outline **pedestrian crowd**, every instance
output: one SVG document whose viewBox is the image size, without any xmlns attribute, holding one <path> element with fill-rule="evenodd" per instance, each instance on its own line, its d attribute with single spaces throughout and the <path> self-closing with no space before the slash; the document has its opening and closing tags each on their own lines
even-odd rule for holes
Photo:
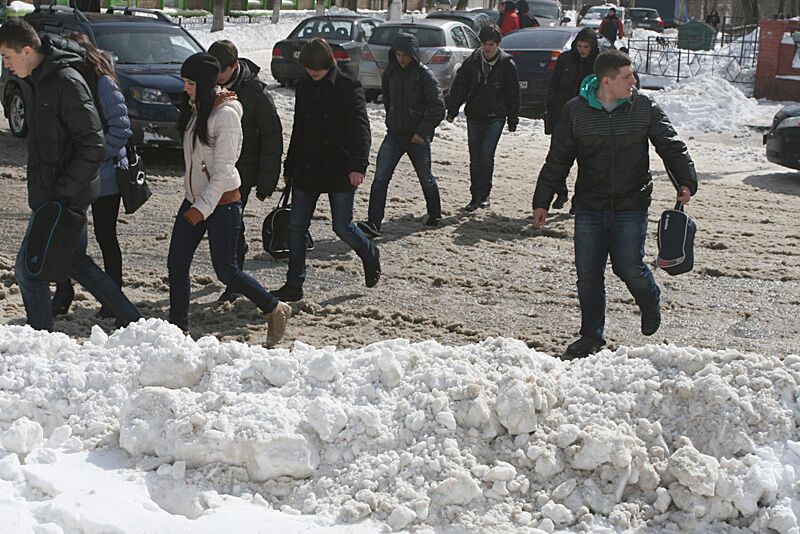
<svg viewBox="0 0 800 534">
<path fill-rule="evenodd" d="M 291 138 L 281 172 L 282 127 L 275 105 L 253 62 L 239 56 L 235 44 L 224 40 L 186 59 L 181 68 L 184 90 L 178 123 L 184 158 L 184 197 L 175 214 L 167 260 L 170 300 L 169 321 L 189 333 L 190 269 L 198 244 L 207 235 L 213 269 L 226 288 L 219 300 L 230 301 L 244 295 L 265 314 L 268 347 L 280 343 L 293 310 L 288 303 L 304 298 L 308 230 L 320 196 L 325 194 L 330 204 L 333 232 L 361 258 L 366 287 L 376 287 L 382 275 L 381 254 L 375 242 L 381 235 L 389 185 L 401 157 L 408 155 L 420 184 L 428 213 L 423 225 L 436 228 L 442 221 L 441 195 L 431 164 L 431 144 L 441 120 L 454 121 L 464 106 L 470 159 L 470 202 L 462 209 L 468 213 L 491 206 L 495 152 L 504 128 L 516 132 L 520 109 L 520 83 L 514 59 L 500 47 L 504 33 L 539 23 L 511 1 L 500 4 L 502 24 L 484 27 L 479 34 L 481 45 L 461 66 L 446 97 L 420 56 L 417 38 L 401 32 L 394 43 L 382 79 L 386 132 L 379 148 L 370 192 L 367 219 L 354 224 L 354 192 L 365 182 L 372 139 L 363 88 L 338 68 L 330 45 L 322 38 L 305 43 L 298 58 L 307 75 L 297 81 Z M 642 334 L 653 335 L 660 326 L 660 290 L 643 257 L 653 182 L 649 167 L 649 144 L 654 145 L 676 187 L 678 202 L 686 203 L 698 190 L 693 161 L 663 111 L 648 96 L 636 93 L 636 77 L 630 58 L 618 49 L 599 53 L 597 33 L 585 28 L 557 61 L 549 86 L 544 130 L 551 135 L 550 148 L 536 184 L 532 202 L 535 226 L 545 226 L 550 210 L 563 208 L 568 199 L 566 180 L 575 161 L 579 164 L 572 203 L 575 223 L 574 247 L 581 318 L 580 337 L 566 349 L 564 358 L 584 357 L 604 347 L 605 292 L 604 273 L 610 255 L 613 272 L 625 282 L 640 311 Z M 132 129 L 110 58 L 82 35 L 40 35 L 21 18 L 11 18 L 0 27 L 0 51 L 6 68 L 30 85 L 27 182 L 29 206 L 33 213 L 51 201 L 85 215 L 91 206 L 95 235 L 103 257 L 104 271 L 87 254 L 86 222 L 65 279 L 57 280 L 53 297 L 48 282 L 35 278 L 26 266 L 24 250 L 31 235 L 31 221 L 14 267 L 30 327 L 53 331 L 54 315 L 67 313 L 74 294 L 72 280 L 80 284 L 102 304 L 98 316 L 115 318 L 118 327 L 142 317 L 123 292 L 122 259 L 116 229 L 121 194 L 114 178 L 115 169 L 128 166 L 125 146 Z M 252 193 L 262 201 L 278 188 L 281 175 L 291 194 L 286 282 L 271 292 L 243 269 L 247 248 L 242 214 Z M 599 31 L 622 36 L 622 27 L 610 16 Z"/>
</svg>

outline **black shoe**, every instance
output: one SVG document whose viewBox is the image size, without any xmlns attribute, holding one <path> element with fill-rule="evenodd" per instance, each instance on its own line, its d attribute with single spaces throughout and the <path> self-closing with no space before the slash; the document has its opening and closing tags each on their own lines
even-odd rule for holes
<svg viewBox="0 0 800 534">
<path fill-rule="evenodd" d="M 436 227 L 440 226 L 442 219 L 441 217 L 437 217 L 429 216 L 426 222 L 425 221 L 425 226 L 432 227 Z"/>
<path fill-rule="evenodd" d="M 479 202 L 478 206 L 481 208 L 489 208 L 490 206 L 490 201 L 489 197 L 487 197 L 485 198 Z"/>
<path fill-rule="evenodd" d="M 462 209 L 467 212 L 473 212 L 477 210 L 479 206 L 479 200 L 475 199 L 474 199 Z"/>
<path fill-rule="evenodd" d="M 371 288 L 375 286 L 379 282 L 381 274 L 380 254 L 377 246 L 375 249 L 375 257 L 370 260 L 363 261 L 363 265 L 365 277 L 365 283 L 366 287 Z"/>
<path fill-rule="evenodd" d="M 601 349 L 604 345 L 604 343 L 587 337 L 581 337 L 581 338 L 569 345 L 561 359 L 568 360 L 583 358 L 595 353 Z"/>
<path fill-rule="evenodd" d="M 565 205 L 568 200 L 568 194 L 564 191 L 560 191 L 552 205 L 552 209 L 562 209 Z"/>
<path fill-rule="evenodd" d="M 303 297 L 303 291 L 302 287 L 293 286 L 286 284 L 279 289 L 271 292 L 274 297 L 283 302 L 295 302 L 301 300 Z"/>
<path fill-rule="evenodd" d="M 234 302 L 240 295 L 229 288 L 226 288 L 224 292 L 218 297 L 217 302 Z"/>
<path fill-rule="evenodd" d="M 58 282 L 56 285 L 56 290 L 51 302 L 52 310 L 54 316 L 67 314 L 68 312 L 74 297 L 74 290 L 70 281 L 65 282 Z"/>
<path fill-rule="evenodd" d="M 363 221 L 357 223 L 357 227 L 368 236 L 374 238 L 380 237 L 381 235 L 379 227 L 375 224 L 369 221 Z"/>
<path fill-rule="evenodd" d="M 647 311 L 641 310 L 641 331 L 643 335 L 650 336 L 656 333 L 659 328 L 661 321 L 660 307 L 657 305 L 652 309 Z"/>
<path fill-rule="evenodd" d="M 116 317 L 114 313 L 108 308 L 105 306 L 101 306 L 101 307 L 97 313 L 96 312 L 96 317 L 101 319 L 112 318 Z"/>
</svg>

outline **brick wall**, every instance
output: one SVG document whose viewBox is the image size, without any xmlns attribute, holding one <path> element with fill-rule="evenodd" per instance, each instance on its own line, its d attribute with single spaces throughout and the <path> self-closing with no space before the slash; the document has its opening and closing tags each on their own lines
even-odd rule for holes
<svg viewBox="0 0 800 534">
<path fill-rule="evenodd" d="M 758 59 L 754 92 L 755 98 L 766 98 L 774 100 L 791 100 L 800 101 L 800 80 L 791 80 L 776 78 L 780 76 L 800 76 L 800 69 L 792 68 L 792 63 L 796 50 L 795 44 L 782 44 L 783 34 L 800 30 L 800 21 L 778 20 L 768 20 L 764 19 L 759 22 L 760 31 Z"/>
</svg>

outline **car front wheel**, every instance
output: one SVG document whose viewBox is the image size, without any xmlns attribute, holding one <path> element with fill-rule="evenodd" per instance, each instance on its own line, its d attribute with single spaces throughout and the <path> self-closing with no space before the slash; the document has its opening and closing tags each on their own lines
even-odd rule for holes
<svg viewBox="0 0 800 534">
<path fill-rule="evenodd" d="M 26 109 L 25 101 L 22 93 L 18 86 L 14 86 L 11 90 L 7 101 L 9 128 L 14 137 L 23 138 L 27 136 L 28 130 L 28 126 L 25 119 Z"/>
</svg>

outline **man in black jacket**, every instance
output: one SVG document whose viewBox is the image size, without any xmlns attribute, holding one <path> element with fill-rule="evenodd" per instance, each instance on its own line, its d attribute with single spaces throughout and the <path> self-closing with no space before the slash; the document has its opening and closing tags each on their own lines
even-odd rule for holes
<svg viewBox="0 0 800 534">
<path fill-rule="evenodd" d="M 576 158 L 578 162 L 578 173 L 573 201 L 575 212 L 575 256 L 578 294 L 581 308 L 580 338 L 566 349 L 565 358 L 584 357 L 597 351 L 604 345 L 605 296 L 604 271 L 610 253 L 614 273 L 623 280 L 636 301 L 641 313 L 641 331 L 645 336 L 653 335 L 660 325 L 660 292 L 652 273 L 643 260 L 649 208 L 653 183 L 649 167 L 649 142 L 654 145 L 678 191 L 677 201 L 686 204 L 697 191 L 697 178 L 693 161 L 663 111 L 645 95 L 635 95 L 635 78 L 630 58 L 616 49 L 599 54 L 595 63 L 596 75 L 585 79 L 579 96 L 569 101 L 552 137 L 550 149 L 538 179 L 533 199 L 535 225 L 540 228 L 545 224 L 552 199 L 562 186 Z"/>
<path fill-rule="evenodd" d="M 49 203 L 58 201 L 63 207 L 84 212 L 99 194 L 100 186 L 98 169 L 105 156 L 103 129 L 88 86 L 75 67 L 85 60 L 72 50 L 64 39 L 56 36 L 39 37 L 34 28 L 21 18 L 11 17 L 0 28 L 0 53 L 6 68 L 30 85 L 32 98 L 26 109 L 28 162 L 27 169 L 28 202 L 33 212 Z M 104 306 L 116 315 L 118 325 L 123 326 L 140 318 L 138 310 L 124 295 L 114 281 L 86 255 L 87 230 L 85 224 L 67 275 L 82 285 Z M 34 328 L 51 331 L 54 326 L 48 283 L 34 279 L 26 266 L 25 251 L 29 235 L 27 231 L 14 268 L 26 310 L 28 324 Z"/>
<path fill-rule="evenodd" d="M 236 93 L 244 111 L 242 119 L 243 141 L 240 156 L 236 166 L 241 178 L 242 209 L 245 209 L 251 189 L 255 187 L 257 198 L 262 201 L 273 194 L 278 182 L 283 148 L 282 127 L 274 102 L 268 92 L 266 84 L 258 78 L 260 68 L 250 60 L 238 57 L 238 51 L 231 41 L 223 40 L 214 42 L 207 51 L 220 62 L 221 70 L 217 82 L 225 88 Z M 243 223 L 237 247 L 237 263 L 242 270 L 247 248 Z M 228 289 L 219 297 L 219 301 L 233 301 L 238 295 Z"/>
<path fill-rule="evenodd" d="M 562 54 L 558 59 L 549 83 L 546 102 L 545 133 L 552 134 L 559 120 L 562 109 L 566 102 L 578 95 L 582 81 L 594 72 L 594 62 L 599 52 L 597 32 L 590 28 L 584 28 L 578 33 L 571 46 L 570 50 Z M 553 204 L 553 209 L 562 209 L 568 198 L 568 191 L 566 182 Z"/>
<path fill-rule="evenodd" d="M 500 49 L 501 33 L 496 26 L 490 25 L 481 29 L 479 36 L 482 46 L 467 59 L 458 71 L 447 99 L 447 120 L 452 123 L 457 115 L 462 104 L 466 103 L 465 109 L 470 157 L 471 200 L 464 210 L 470 212 L 490 206 L 495 151 L 504 126 L 507 121 L 509 132 L 515 132 L 519 121 L 520 91 L 517 68 L 510 55 Z"/>
<path fill-rule="evenodd" d="M 367 221 L 358 223 L 359 228 L 371 237 L 379 237 L 384 214 L 388 187 L 394 171 L 401 157 L 406 153 L 413 164 L 426 201 L 427 226 L 439 226 L 441 219 L 441 204 L 438 184 L 431 170 L 431 145 L 435 129 L 444 117 L 445 111 L 443 96 L 437 82 L 428 68 L 420 62 L 418 42 L 412 34 L 399 33 L 389 53 L 389 65 L 382 75 L 382 90 L 385 109 L 387 133 L 378 152 L 375 175 L 371 188 Z"/>
</svg>

